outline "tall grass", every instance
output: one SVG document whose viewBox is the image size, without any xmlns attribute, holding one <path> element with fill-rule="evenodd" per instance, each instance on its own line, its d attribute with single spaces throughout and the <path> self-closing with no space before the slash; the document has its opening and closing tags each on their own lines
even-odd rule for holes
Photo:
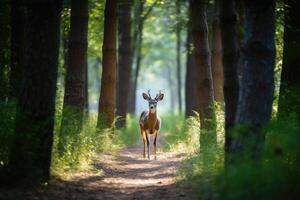
<svg viewBox="0 0 300 200">
<path fill-rule="evenodd" d="M 55 130 L 54 138 L 54 142 L 52 154 L 52 164 L 51 168 L 54 175 L 62 175 L 66 173 L 81 170 L 89 170 L 92 162 L 99 157 L 99 153 L 105 151 L 115 151 L 120 148 L 120 144 L 115 136 L 112 135 L 113 130 L 111 129 L 101 130 L 101 133 L 96 129 L 97 119 L 96 115 L 90 115 L 88 119 L 84 123 L 83 127 L 80 133 L 68 133 L 68 140 L 64 140 L 65 152 L 61 157 L 58 150 L 59 133 L 59 129 Z"/>
<path fill-rule="evenodd" d="M 127 115 L 126 124 L 126 128 L 120 129 L 122 130 L 117 131 L 119 141 L 123 146 L 128 145 L 133 145 L 138 143 L 140 139 L 140 135 L 139 120 L 137 116 L 131 115 Z"/>
<path fill-rule="evenodd" d="M 96 129 L 97 121 L 97 114 L 91 114 L 84 122 L 83 127 L 80 133 L 69 132 L 65 132 L 67 140 L 64 140 L 64 144 L 65 151 L 62 157 L 58 149 L 58 145 L 60 134 L 61 112 L 57 112 L 56 120 L 56 124 L 54 134 L 54 141 L 52 155 L 52 167 L 51 165 L 52 173 L 55 175 L 64 177 L 76 171 L 83 171 L 90 170 L 92 165 L 91 164 L 96 160 L 101 161 L 101 153 L 109 152 L 112 153 L 116 153 L 120 150 L 127 145 L 132 145 L 137 144 L 140 138 L 139 128 L 138 121 L 137 117 L 128 115 L 127 118 L 127 124 L 126 128 L 118 130 L 114 128 L 101 130 L 100 131 Z"/>
<path fill-rule="evenodd" d="M 273 119 L 271 123 L 263 129 L 266 135 L 266 140 L 261 166 L 251 161 L 246 161 L 232 168 L 224 169 L 224 114 L 222 105 L 216 105 L 217 129 L 217 147 L 210 149 L 211 153 L 217 156 L 213 164 L 209 166 L 209 170 L 205 169 L 209 161 L 205 159 L 200 151 L 199 140 L 200 127 L 199 116 L 191 117 L 186 120 L 182 120 L 183 124 L 172 122 L 173 126 L 174 134 L 167 134 L 166 137 L 168 148 L 173 151 L 184 152 L 187 156 L 184 162 L 185 163 L 179 173 L 179 179 L 191 183 L 194 191 L 200 199 L 265 199 L 294 199 L 300 195 L 300 147 L 299 143 L 300 139 L 300 126 L 296 116 L 291 116 L 288 120 L 280 121 Z"/>
</svg>

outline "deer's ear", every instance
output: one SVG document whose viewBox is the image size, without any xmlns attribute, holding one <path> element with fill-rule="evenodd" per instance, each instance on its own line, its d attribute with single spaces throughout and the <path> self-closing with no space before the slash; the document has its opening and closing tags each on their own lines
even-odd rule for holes
<svg viewBox="0 0 300 200">
<path fill-rule="evenodd" d="M 163 100 L 164 96 L 165 95 L 161 93 L 157 98 L 157 101 L 159 101 Z"/>
<path fill-rule="evenodd" d="M 146 100 L 150 100 L 150 98 L 146 93 L 142 93 L 143 98 Z"/>
</svg>

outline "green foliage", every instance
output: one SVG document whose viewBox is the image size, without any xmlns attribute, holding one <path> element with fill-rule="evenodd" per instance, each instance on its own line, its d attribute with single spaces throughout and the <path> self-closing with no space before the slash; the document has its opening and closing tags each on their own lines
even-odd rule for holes
<svg viewBox="0 0 300 200">
<path fill-rule="evenodd" d="M 168 150 L 186 153 L 191 154 L 197 152 L 199 149 L 199 141 L 200 125 L 199 116 L 197 113 L 196 117 L 191 117 L 186 120 L 185 120 L 183 116 L 177 116 L 167 115 L 162 117 L 162 134 L 163 132 L 165 138 L 166 144 L 165 148 Z"/>
<path fill-rule="evenodd" d="M 300 129 L 299 123 L 295 119 L 291 118 L 288 122 L 284 121 L 273 121 L 269 126 L 265 128 L 266 136 L 266 142 L 263 160 L 262 164 L 260 165 L 250 162 L 246 162 L 234 168 L 226 170 L 219 176 L 216 182 L 219 194 L 218 199 L 293 199 L 293 197 L 299 196 L 300 181 L 300 171 L 299 167 L 300 161 L 300 149 L 298 143 L 300 137 L 299 133 Z"/>
<path fill-rule="evenodd" d="M 102 160 L 99 153 L 106 152 L 116 152 L 126 145 L 134 145 L 139 141 L 140 137 L 140 132 L 138 122 L 138 118 L 133 116 L 127 115 L 127 127 L 123 129 L 119 130 L 109 129 L 105 129 L 100 132 L 96 129 L 97 121 L 97 115 L 90 115 L 84 122 L 84 124 L 80 134 L 72 132 L 67 132 L 66 139 L 63 144 L 64 146 L 65 152 L 62 156 L 59 154 L 58 143 L 60 139 L 60 130 L 61 114 L 56 115 L 56 125 L 54 137 L 54 143 L 52 155 L 52 173 L 59 176 L 67 176 L 71 172 L 83 170 L 89 170 L 91 165 L 96 158 Z"/>
<path fill-rule="evenodd" d="M 58 143 L 60 139 L 59 129 L 55 129 L 54 139 L 54 143 L 52 155 L 52 172 L 57 175 L 63 175 L 69 171 L 88 169 L 94 158 L 96 158 L 98 153 L 105 151 L 114 151 L 119 149 L 120 145 L 117 137 L 113 137 L 112 130 L 110 129 L 101 130 L 101 133 L 96 129 L 97 119 L 97 115 L 91 115 L 84 122 L 83 128 L 79 134 L 76 132 L 67 132 L 66 138 L 63 142 L 65 152 L 61 155 L 58 148 Z M 60 123 L 61 117 L 56 117 L 56 123 Z"/>
<path fill-rule="evenodd" d="M 132 145 L 136 144 L 139 140 L 141 136 L 140 135 L 139 121 L 138 117 L 130 115 L 127 115 L 126 124 L 126 128 L 124 128 L 118 131 L 117 132 L 119 140 L 119 142 L 123 145 Z"/>
<path fill-rule="evenodd" d="M 183 140 L 178 140 L 177 144 L 172 147 L 178 150 L 178 146 L 182 146 L 188 156 L 182 169 L 179 174 L 179 178 L 192 184 L 195 193 L 202 199 L 220 199 L 224 200 L 229 199 L 285 199 L 299 196 L 300 181 L 300 171 L 299 167 L 300 161 L 300 149 L 298 142 L 300 139 L 300 126 L 295 115 L 284 121 L 279 121 L 275 120 L 262 130 L 266 133 L 266 141 L 263 155 L 262 164 L 255 163 L 245 160 L 239 164 L 225 169 L 223 168 L 224 156 L 223 148 L 224 142 L 224 132 L 220 133 L 219 130 L 223 130 L 223 116 L 221 107 L 217 108 L 218 132 L 218 147 L 215 149 L 211 149 L 211 153 L 216 153 L 217 157 L 213 165 L 209 165 L 209 170 L 205 169 L 208 161 L 203 159 L 197 143 L 198 139 L 199 124 L 198 117 L 190 118 L 185 121 L 186 125 Z"/>
<path fill-rule="evenodd" d="M 16 102 L 14 101 L 9 101 L 7 102 L 0 102 L 0 117 L 1 121 L 0 130 L 0 168 L 5 166 L 8 162 L 9 153 L 10 149 L 10 145 L 12 141 L 14 133 L 15 123 L 16 106 Z"/>
<path fill-rule="evenodd" d="M 103 33 L 104 12 L 104 0 L 93 0 L 89 2 L 89 11 L 88 38 L 88 56 L 89 58 L 93 58 L 102 57 L 102 49 Z"/>
<path fill-rule="evenodd" d="M 275 84 L 274 98 L 273 105 L 273 110 L 272 114 L 273 118 L 275 118 L 277 113 L 278 106 L 279 94 L 281 78 L 281 74 L 283 55 L 283 48 L 284 42 L 283 44 L 284 28 L 284 5 L 282 1 L 277 2 L 276 13 L 276 22 L 275 37 L 276 53 L 275 74 L 274 78 Z"/>
<path fill-rule="evenodd" d="M 65 139 L 62 144 L 64 147 L 65 153 L 60 156 L 58 149 L 58 145 L 60 134 L 61 129 L 62 115 L 64 88 L 64 81 L 62 71 L 60 71 L 60 75 L 58 79 L 57 85 L 56 106 L 55 119 L 54 136 L 54 140 L 52 154 L 52 159 L 51 170 L 54 175 L 63 176 L 68 175 L 70 171 L 83 170 L 83 169 L 88 170 L 90 165 L 95 158 L 98 153 L 104 151 L 114 151 L 119 149 L 120 145 L 117 137 L 109 137 L 114 134 L 111 134 L 112 130 L 104 130 L 100 133 L 96 130 L 97 118 L 96 114 L 91 114 L 84 120 L 82 129 L 79 134 L 73 126 L 72 128 L 72 123 L 65 129 L 69 129 L 71 131 L 66 131 Z M 66 120 L 72 119 L 72 112 L 67 112 L 65 116 Z"/>
</svg>

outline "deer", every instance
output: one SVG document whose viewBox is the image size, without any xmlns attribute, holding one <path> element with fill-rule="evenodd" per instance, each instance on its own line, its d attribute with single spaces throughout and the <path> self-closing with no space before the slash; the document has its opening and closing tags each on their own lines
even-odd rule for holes
<svg viewBox="0 0 300 200">
<path fill-rule="evenodd" d="M 146 149 L 146 145 L 147 145 L 148 155 L 148 159 L 150 159 L 149 141 L 148 134 L 153 135 L 154 139 L 153 141 L 154 151 L 154 158 L 156 161 L 156 145 L 157 137 L 161 124 L 161 120 L 157 113 L 157 103 L 162 100 L 163 100 L 164 96 L 164 94 L 159 91 L 159 92 L 154 99 L 152 97 L 151 99 L 150 90 L 148 90 L 148 94 L 144 93 L 142 93 L 143 98 L 147 101 L 148 101 L 149 107 L 148 111 L 143 111 L 140 116 L 139 122 L 141 135 L 143 140 L 144 148 L 143 155 L 144 159 L 146 157 L 145 153 Z"/>
</svg>

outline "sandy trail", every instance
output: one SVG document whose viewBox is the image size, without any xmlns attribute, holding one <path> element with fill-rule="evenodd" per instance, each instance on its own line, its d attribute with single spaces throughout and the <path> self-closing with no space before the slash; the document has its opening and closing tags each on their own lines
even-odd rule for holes
<svg viewBox="0 0 300 200">
<path fill-rule="evenodd" d="M 142 158 L 142 147 L 139 145 L 124 148 L 116 157 L 108 153 L 101 155 L 104 161 L 104 162 L 95 162 L 93 173 L 81 174 L 69 181 L 63 181 L 53 180 L 48 187 L 36 193 L 36 192 L 27 195 L 28 199 L 52 199 L 50 200 L 67 199 L 89 200 L 116 199 L 120 200 L 127 199 L 141 199 L 145 200 L 150 199 L 193 199 L 191 195 L 190 188 L 184 184 L 176 182 L 176 171 L 180 168 L 182 159 L 184 158 L 184 155 L 171 152 L 158 152 L 156 161 L 152 156 L 150 160 Z M 99 175 L 98 171 L 104 171 L 104 175 Z"/>
</svg>

